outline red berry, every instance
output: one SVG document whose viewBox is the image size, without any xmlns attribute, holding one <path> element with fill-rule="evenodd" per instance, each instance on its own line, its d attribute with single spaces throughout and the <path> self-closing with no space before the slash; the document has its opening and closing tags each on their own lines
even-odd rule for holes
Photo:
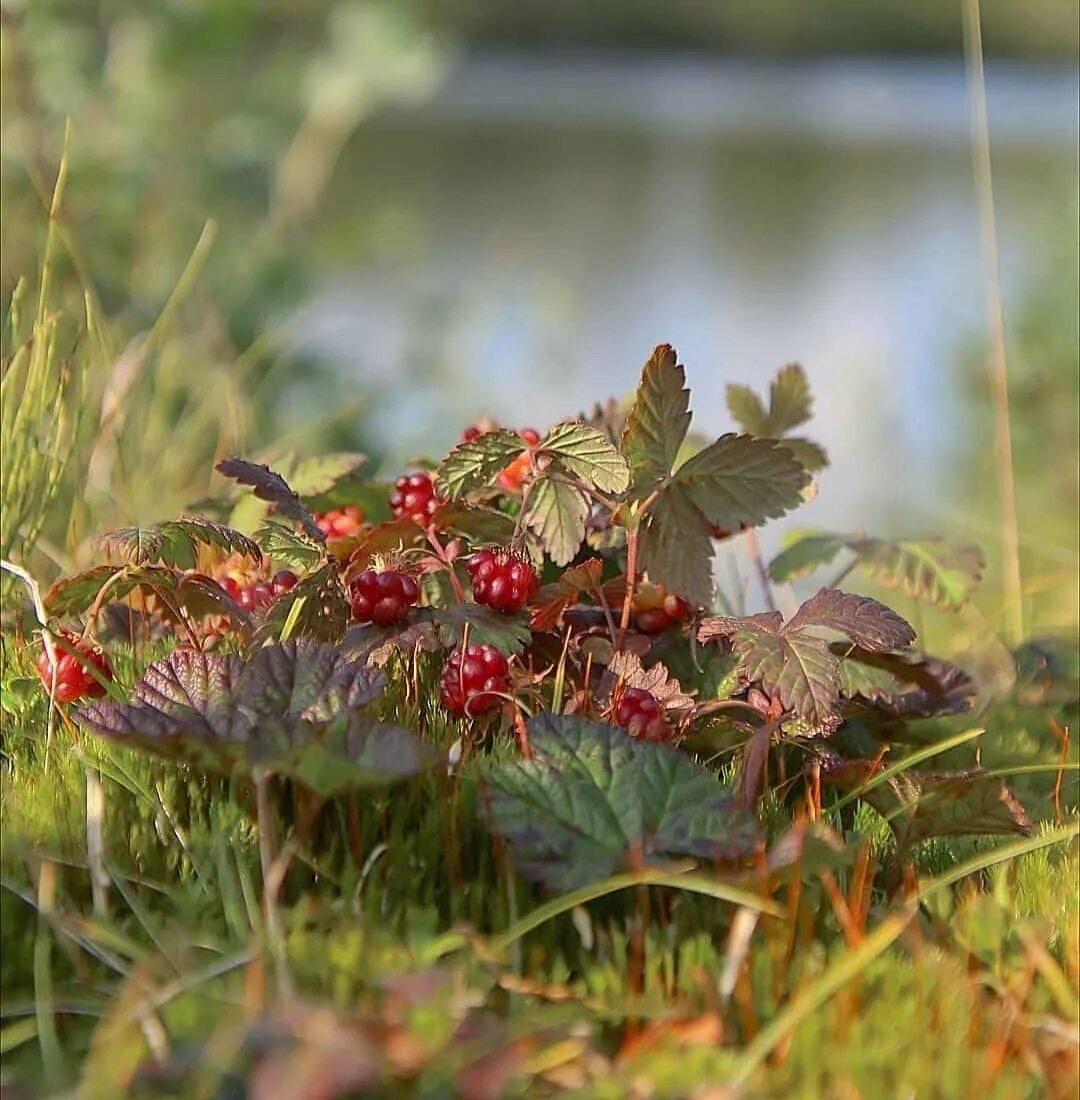
<svg viewBox="0 0 1080 1100">
<path fill-rule="evenodd" d="M 483 429 L 476 425 L 470 425 L 462 432 L 461 442 L 472 442 L 479 438 L 481 435 L 485 434 Z"/>
<path fill-rule="evenodd" d="M 531 446 L 535 446 L 539 444 L 541 439 L 540 433 L 532 428 L 521 428 L 518 432 L 522 439 Z"/>
<path fill-rule="evenodd" d="M 625 728 L 634 737 L 639 740 L 660 741 L 668 740 L 670 736 L 670 729 L 663 711 L 659 703 L 653 695 L 644 689 L 629 687 L 624 689 L 615 709 L 613 717 L 616 724 Z"/>
<path fill-rule="evenodd" d="M 690 614 L 691 606 L 685 599 L 668 593 L 664 585 L 657 583 L 642 582 L 635 591 L 633 603 L 637 628 L 645 634 L 660 634 L 675 623 L 685 620 Z"/>
<path fill-rule="evenodd" d="M 507 614 L 518 613 L 539 590 L 539 579 L 531 563 L 519 554 L 504 548 L 489 548 L 478 551 L 470 558 L 467 567 L 473 581 L 473 589 L 475 601 Z"/>
<path fill-rule="evenodd" d="M 350 584 L 350 601 L 353 619 L 360 623 L 373 623 L 382 627 L 404 621 L 408 615 L 409 608 L 417 602 L 420 591 L 415 580 L 408 575 L 392 570 L 377 571 L 369 568 L 360 573 Z"/>
<path fill-rule="evenodd" d="M 665 631 L 674 623 L 662 607 L 656 607 L 637 612 L 635 619 L 637 629 L 646 634 L 659 634 Z"/>
<path fill-rule="evenodd" d="M 473 716 L 496 708 L 501 700 L 498 694 L 507 692 L 510 686 L 508 661 L 496 648 L 490 645 L 473 645 L 463 651 L 460 646 L 453 651 L 445 664 L 440 681 L 440 697 L 447 710 L 458 716 L 467 714 Z"/>
<path fill-rule="evenodd" d="M 293 589 L 298 584 L 298 578 L 295 573 L 288 569 L 284 569 L 276 573 L 272 579 L 272 585 L 275 596 L 279 596 Z"/>
<path fill-rule="evenodd" d="M 410 518 L 423 525 L 427 524 L 442 501 L 437 495 L 432 478 L 429 474 L 421 472 L 403 476 L 398 478 L 389 499 L 392 510 L 397 518 Z"/>
<path fill-rule="evenodd" d="M 321 513 L 315 513 L 316 524 L 328 540 L 352 537 L 359 533 L 365 518 L 363 510 L 359 505 L 350 504 Z"/>
<path fill-rule="evenodd" d="M 241 588 L 237 581 L 231 576 L 225 576 L 218 581 L 229 597 L 235 601 L 239 600 L 241 592 Z"/>
<path fill-rule="evenodd" d="M 63 702 L 70 702 L 83 697 L 99 697 L 106 694 L 106 688 L 94 671 L 105 681 L 113 680 L 113 670 L 109 658 L 100 648 L 81 641 L 75 634 L 65 633 L 53 641 L 56 655 L 56 699 Z M 37 661 L 38 675 L 47 691 L 52 690 L 52 676 L 53 666 L 43 641 L 42 651 Z"/>
</svg>

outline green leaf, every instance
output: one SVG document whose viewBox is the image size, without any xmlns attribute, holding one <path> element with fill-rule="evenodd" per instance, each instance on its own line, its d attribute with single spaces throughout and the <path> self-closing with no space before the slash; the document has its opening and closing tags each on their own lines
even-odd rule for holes
<svg viewBox="0 0 1080 1100">
<path fill-rule="evenodd" d="M 556 565 L 566 565 L 575 557 L 585 537 L 587 519 L 590 507 L 588 499 L 580 488 L 550 477 L 543 477 L 534 482 L 530 488 L 524 504 L 524 521 L 536 534 L 548 555 Z"/>
<path fill-rule="evenodd" d="M 645 365 L 622 439 L 622 451 L 630 467 L 633 486 L 638 493 L 645 494 L 667 479 L 673 467 L 690 424 L 689 391 L 685 385 L 685 368 L 677 363 L 677 352 L 669 345 L 657 345 Z"/>
<path fill-rule="evenodd" d="M 259 546 L 247 536 L 227 526 L 197 516 L 183 516 L 179 519 L 152 526 L 121 528 L 102 536 L 101 542 L 108 550 L 118 552 L 128 564 L 137 565 L 161 564 L 183 569 L 194 569 L 197 565 L 199 545 L 214 546 L 228 553 L 240 553 L 251 557 L 257 562 L 261 562 L 262 556 Z"/>
<path fill-rule="evenodd" d="M 255 766 L 294 776 L 321 794 L 390 782 L 435 762 L 437 754 L 418 744 L 408 731 L 371 721 L 357 712 L 380 696 L 386 675 L 344 655 L 336 648 L 307 640 L 262 647 L 247 661 L 233 654 L 203 653 L 181 647 L 150 666 L 127 703 L 94 701 L 75 710 L 76 721 L 91 732 L 215 774 L 249 773 Z"/>
<path fill-rule="evenodd" d="M 793 453 L 797 461 L 808 471 L 815 472 L 829 465 L 828 453 L 818 444 L 808 439 L 802 438 L 783 437 L 781 441 L 784 446 Z"/>
<path fill-rule="evenodd" d="M 848 544 L 847 536 L 797 532 L 788 537 L 786 548 L 774 558 L 769 567 L 769 573 L 772 580 L 779 584 L 812 572 L 831 562 Z"/>
<path fill-rule="evenodd" d="M 650 509 L 640 535 L 641 565 L 652 581 L 663 583 L 669 591 L 680 594 L 693 604 L 708 607 L 712 604 L 713 590 L 712 559 L 714 551 L 710 528 L 682 485 L 674 483 L 661 493 Z"/>
<path fill-rule="evenodd" d="M 753 816 L 738 808 L 730 791 L 712 775 L 670 746 L 635 741 L 619 728 L 576 718 L 541 714 L 526 724 L 534 758 L 492 768 L 487 775 L 492 825 L 507 843 L 512 858 L 523 875 L 559 891 L 572 890 L 621 870 L 664 863 L 670 856 L 689 855 L 709 860 L 746 858 L 757 848 L 758 832 Z"/>
<path fill-rule="evenodd" d="M 755 527 L 767 519 L 779 517 L 803 503 L 802 490 L 810 478 L 788 449 L 774 441 L 747 435 L 726 434 L 693 456 L 675 472 L 675 481 L 709 522 L 727 530 L 737 530 L 742 523 Z"/>
<path fill-rule="evenodd" d="M 630 471 L 625 459 L 599 430 L 579 422 L 566 422 L 554 426 L 543 439 L 539 448 L 542 453 L 550 456 L 568 474 L 605 493 L 622 493 L 629 487 Z"/>
<path fill-rule="evenodd" d="M 766 435 L 778 437 L 785 435 L 788 431 L 810 419 L 812 408 L 812 399 L 806 375 L 801 365 L 795 363 L 782 367 L 770 388 L 770 407 Z"/>
<path fill-rule="evenodd" d="M 908 595 L 950 610 L 956 610 L 966 603 L 980 582 L 985 564 L 981 550 L 974 545 L 952 544 L 936 539 L 890 541 L 873 539 L 854 539 L 848 545 L 856 554 L 864 572 L 883 586 L 902 589 Z"/>
<path fill-rule="evenodd" d="M 466 625 L 469 631 L 469 644 L 489 644 L 506 654 L 520 654 L 531 639 L 529 615 L 525 611 L 515 615 L 506 615 L 483 605 L 473 604 L 456 604 L 447 608 L 434 611 L 433 618 L 442 642 L 447 648 L 461 644 Z"/>
<path fill-rule="evenodd" d="M 965 604 L 979 584 L 985 564 L 981 550 L 974 545 L 949 543 L 937 538 L 893 540 L 822 533 L 801 534 L 770 565 L 770 577 L 780 582 L 811 571 L 831 561 L 843 549 L 851 550 L 864 573 L 885 587 L 902 589 L 908 596 L 954 611 Z"/>
<path fill-rule="evenodd" d="M 512 516 L 489 507 L 469 506 L 459 502 L 450 502 L 439 506 L 432 520 L 439 529 L 464 536 L 475 544 L 508 544 L 514 535 L 515 522 Z"/>
<path fill-rule="evenodd" d="M 343 482 L 354 481 L 357 472 L 367 464 L 367 458 L 364 454 L 340 452 L 309 457 L 300 461 L 290 473 L 289 483 L 298 496 L 305 498 L 312 497 L 317 498 L 334 492 Z"/>
<path fill-rule="evenodd" d="M 328 564 L 302 578 L 296 586 L 276 599 L 271 605 L 257 634 L 257 641 L 273 640 L 280 637 L 282 629 L 287 621 L 292 621 L 291 635 L 315 638 L 325 641 L 338 641 L 341 637 L 349 620 L 349 607 L 346 593 L 335 568 Z M 301 610 L 293 612 L 298 603 Z"/>
<path fill-rule="evenodd" d="M 768 413 L 758 395 L 747 385 L 732 383 L 726 386 L 726 400 L 729 411 L 736 422 L 748 433 L 760 436 L 768 435 Z"/>
<path fill-rule="evenodd" d="M 460 443 L 444 458 L 438 469 L 435 481 L 437 490 L 444 499 L 456 500 L 468 493 L 493 485 L 499 474 L 510 462 L 524 451 L 527 445 L 517 433 L 509 430 L 497 430 L 483 433 L 473 440 Z"/>
<path fill-rule="evenodd" d="M 280 513 L 300 524 L 308 535 L 318 542 L 325 542 L 325 536 L 315 522 L 310 512 L 303 504 L 298 495 L 280 475 L 265 465 L 251 462 L 238 458 L 228 458 L 218 462 L 214 468 L 224 476 L 252 488 L 255 496 L 275 506 Z"/>
<path fill-rule="evenodd" d="M 276 562 L 306 570 L 310 570 L 324 561 L 326 556 L 325 545 L 315 543 L 294 528 L 273 520 L 267 520 L 256 532 L 254 538 L 268 558 Z"/>
</svg>

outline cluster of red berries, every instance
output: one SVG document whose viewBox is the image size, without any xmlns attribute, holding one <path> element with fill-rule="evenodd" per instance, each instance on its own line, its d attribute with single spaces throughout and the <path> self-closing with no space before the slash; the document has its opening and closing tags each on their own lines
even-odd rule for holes
<svg viewBox="0 0 1080 1100">
<path fill-rule="evenodd" d="M 506 548 L 499 547 L 480 550 L 469 559 L 467 568 L 472 578 L 474 598 L 478 602 L 508 615 L 521 611 L 539 589 L 539 579 L 533 565 L 520 555 Z"/>
<path fill-rule="evenodd" d="M 424 471 L 398 477 L 389 499 L 390 506 L 395 516 L 400 519 L 407 518 L 426 526 L 443 500 L 437 495 L 432 476 Z"/>
<path fill-rule="evenodd" d="M 228 595 L 245 610 L 249 612 L 261 611 L 268 607 L 279 597 L 294 588 L 298 582 L 298 577 L 291 570 L 285 569 L 276 573 L 269 581 L 259 580 L 243 586 L 231 576 L 222 577 L 218 582 Z"/>
<path fill-rule="evenodd" d="M 527 449 L 520 454 L 500 472 L 497 482 L 500 488 L 511 491 L 516 491 L 520 489 L 530 471 L 532 464 L 532 456 L 531 451 Z M 532 448 L 540 443 L 541 435 L 533 428 L 523 428 L 518 430 L 518 435 Z"/>
<path fill-rule="evenodd" d="M 419 587 L 411 576 L 392 570 L 377 571 L 370 568 L 360 573 L 350 584 L 349 595 L 352 618 L 360 624 L 373 623 L 379 626 L 387 626 L 406 620 L 410 607 L 415 605 L 419 597 Z"/>
<path fill-rule="evenodd" d="M 750 529 L 750 525 L 742 522 L 737 531 L 729 531 L 720 527 L 719 525 L 715 524 L 710 525 L 712 537 L 718 540 L 725 540 L 736 534 L 744 532 Z"/>
<path fill-rule="evenodd" d="M 84 697 L 99 697 L 107 693 L 105 683 L 113 679 L 113 668 L 107 655 L 100 647 L 83 641 L 75 634 L 65 631 L 52 642 L 56 657 L 55 698 L 62 702 L 71 702 Z M 51 691 L 53 684 L 53 664 L 43 641 L 41 653 L 36 664 L 38 675 L 47 691 Z"/>
<path fill-rule="evenodd" d="M 506 693 L 510 688 L 509 667 L 506 657 L 493 646 L 484 644 L 454 649 L 444 666 L 440 681 L 440 695 L 442 703 L 450 713 L 456 716 L 473 716 L 495 709 L 501 702 L 499 693 Z"/>
<path fill-rule="evenodd" d="M 654 696 L 646 690 L 639 688 L 627 687 L 623 691 L 616 704 L 613 716 L 615 724 L 627 729 L 631 736 L 639 740 L 656 741 L 667 741 L 670 737 L 670 728 L 662 708 Z"/>
<path fill-rule="evenodd" d="M 637 629 L 646 634 L 660 634 L 673 625 L 687 619 L 691 611 L 691 605 L 681 597 L 668 593 L 663 584 L 643 582 L 636 588 L 632 604 Z"/>
<path fill-rule="evenodd" d="M 328 540 L 332 540 L 353 537 L 359 533 L 365 521 L 365 515 L 362 508 L 355 504 L 350 504 L 321 513 L 317 511 L 314 515 L 316 524 Z"/>
</svg>

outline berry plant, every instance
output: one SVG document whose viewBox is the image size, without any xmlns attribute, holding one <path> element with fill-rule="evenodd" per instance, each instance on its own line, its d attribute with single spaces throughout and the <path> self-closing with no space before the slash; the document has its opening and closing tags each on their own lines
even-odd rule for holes
<svg viewBox="0 0 1080 1100">
<path fill-rule="evenodd" d="M 795 535 L 771 564 L 764 561 L 754 532 L 811 499 L 828 455 L 795 431 L 811 417 L 810 387 L 800 366 L 780 370 L 766 400 L 742 385 L 728 387 L 729 410 L 741 429 L 710 441 L 691 431 L 690 393 L 674 348 L 661 344 L 646 360 L 634 398 L 536 431 L 477 421 L 436 465 L 380 482 L 357 456 L 331 456 L 283 471 L 235 457 L 218 461 L 219 499 L 208 511 L 105 535 L 101 563 L 61 578 L 43 594 L 37 676 L 74 742 L 89 736 L 103 773 L 121 775 L 108 752 L 147 756 L 157 828 L 208 831 L 199 809 L 226 792 L 232 820 L 254 822 L 263 897 L 253 908 L 248 878 L 228 890 L 229 922 L 252 908 L 283 1015 L 265 1033 L 310 1050 L 312 1067 L 351 1049 L 349 1088 L 417 1081 L 458 1042 L 491 1042 L 493 1074 L 525 1072 L 533 1047 L 492 1011 L 462 1007 L 451 1030 L 407 1048 L 382 1039 L 405 1031 L 423 997 L 440 998 L 442 959 L 495 932 L 477 956 L 478 978 L 505 997 L 601 1004 L 604 981 L 621 992 L 598 1016 L 620 1021 L 621 1058 L 648 1041 L 650 1021 L 686 1010 L 670 992 L 683 982 L 732 1081 L 745 1080 L 769 1052 L 755 1014 L 774 1002 L 789 966 L 815 973 L 803 947 L 817 911 L 831 907 L 852 950 L 884 950 L 915 925 L 917 904 L 953 879 L 919 880 L 919 858 L 948 839 L 1032 834 L 1033 820 L 1001 769 L 982 767 L 967 732 L 943 724 L 976 706 L 976 681 L 954 662 L 925 653 L 908 618 L 875 597 L 839 587 L 854 571 L 917 607 L 950 612 L 966 607 L 984 569 L 978 549 L 935 538 L 890 539 L 817 532 Z M 429 970 L 382 989 L 363 1026 L 330 1014 L 316 1027 L 290 998 L 311 937 L 345 914 L 391 913 L 404 927 L 421 904 L 433 905 L 445 936 L 422 947 Z M 749 561 L 760 606 L 746 607 L 746 588 L 717 585 L 716 557 L 736 550 Z M 546 1091 L 601 1085 L 579 1042 L 574 1077 L 537 1057 Z M 276 1040 L 243 1033 L 229 1040 L 270 1081 Z M 575 960 L 601 942 L 610 973 L 584 992 Z M 788 585 L 844 557 L 842 574 L 797 603 Z M 149 1050 L 145 1081 L 176 1071 L 181 1052 Z M 546 921 L 573 912 L 574 928 L 531 940 Z M 394 872 L 385 853 L 429 844 Z M 1060 832 L 1012 842 L 1030 851 L 1060 839 Z M 521 938 L 533 945 L 509 970 L 500 965 Z M 165 775 L 185 786 L 167 806 Z M 346 1091 L 273 1092 L 258 1095 L 347 1095 Z M 347 991 L 358 978 L 342 971 L 334 987 Z M 454 1078 L 463 1096 L 490 1093 Z M 122 677 L 105 651 L 123 649 Z M 379 918 L 362 943 L 377 950 Z M 705 996 L 693 974 L 713 974 Z M 597 1045 L 595 1066 L 616 1065 Z"/>
</svg>

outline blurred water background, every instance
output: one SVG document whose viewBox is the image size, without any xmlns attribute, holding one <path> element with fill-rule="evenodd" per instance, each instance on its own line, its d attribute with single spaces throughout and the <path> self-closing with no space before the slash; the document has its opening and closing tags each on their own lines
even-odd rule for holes
<svg viewBox="0 0 1080 1100">
<path fill-rule="evenodd" d="M 176 446 L 197 450 L 191 470 L 228 445 L 271 456 L 277 447 L 365 449 L 391 475 L 413 454 L 441 455 L 477 413 L 538 428 L 606 396 L 628 394 L 653 343 L 674 342 L 688 368 L 699 428 L 716 433 L 732 427 L 722 399 L 729 380 L 764 386 L 783 362 L 802 361 L 819 399 L 811 432 L 832 455 L 819 496 L 793 523 L 898 531 L 948 528 L 994 542 L 996 509 L 980 244 L 959 2 L 880 0 L 851 4 L 649 2 L 393 3 L 364 0 L 159 0 L 155 3 L 0 0 L 3 92 L 0 103 L 4 231 L 0 276 L 5 306 L 19 278 L 33 275 L 46 227 L 42 209 L 71 120 L 70 173 L 62 220 L 68 249 L 53 275 L 80 302 L 89 288 L 118 333 L 113 353 L 149 329 L 172 294 L 209 217 L 217 233 L 170 312 L 170 374 L 142 371 L 171 414 Z M 1076 0 L 982 0 L 991 137 L 1025 549 L 1058 568 L 1076 565 L 1078 75 Z M 116 519 L 145 521 L 193 490 L 178 468 L 144 492 L 99 486 Z M 229 399 L 215 399 L 214 428 L 184 430 L 216 378 L 243 380 Z M 132 454 L 108 469 L 141 469 L 144 433 L 127 424 Z M 116 362 L 106 359 L 99 391 L 116 386 Z M 774 547 L 785 525 L 774 524 L 763 541 Z"/>
</svg>

